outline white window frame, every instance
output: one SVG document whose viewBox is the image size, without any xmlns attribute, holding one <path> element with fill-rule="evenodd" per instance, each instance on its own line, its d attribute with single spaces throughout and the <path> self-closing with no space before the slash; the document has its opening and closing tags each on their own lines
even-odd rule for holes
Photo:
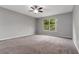
<svg viewBox="0 0 79 59">
<path fill-rule="evenodd" d="M 43 31 L 50 32 L 56 32 L 57 30 L 57 19 L 55 17 L 55 30 L 50 31 L 50 27 L 49 25 L 49 30 L 45 30 L 44 27 L 44 20 L 46 19 L 47 21 L 48 19 L 50 24 L 50 20 L 51 19 L 54 17 L 51 18 L 47 18 L 42 19 L 42 27 Z"/>
</svg>

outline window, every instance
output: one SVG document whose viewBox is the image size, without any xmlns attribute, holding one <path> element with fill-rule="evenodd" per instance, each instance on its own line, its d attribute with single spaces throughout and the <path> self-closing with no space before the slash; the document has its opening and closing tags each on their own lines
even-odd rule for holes
<svg viewBox="0 0 79 59">
<path fill-rule="evenodd" d="M 43 26 L 44 30 L 51 31 L 55 31 L 56 29 L 56 19 L 55 18 L 52 18 L 48 19 L 44 19 L 43 22 Z"/>
</svg>

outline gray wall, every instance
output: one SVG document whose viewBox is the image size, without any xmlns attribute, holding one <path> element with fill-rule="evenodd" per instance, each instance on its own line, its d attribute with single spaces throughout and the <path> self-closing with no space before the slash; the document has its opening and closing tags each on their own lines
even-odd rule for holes
<svg viewBox="0 0 79 59">
<path fill-rule="evenodd" d="M 31 35 L 35 33 L 35 19 L 33 18 L 19 13 L 8 10 L 0 7 L 0 40 L 11 38 L 19 37 L 20 36 L 24 36 Z"/>
<path fill-rule="evenodd" d="M 76 46 L 79 52 L 79 6 L 74 6 L 73 15 L 73 39 Z"/>
<path fill-rule="evenodd" d="M 72 13 L 70 12 L 71 13 L 67 13 L 53 16 L 41 18 L 36 20 L 37 25 L 36 23 L 37 26 L 36 27 L 36 34 L 39 34 L 48 35 L 61 37 L 72 38 Z M 44 31 L 42 28 L 42 20 L 45 18 L 50 18 L 51 17 L 56 17 L 57 21 L 57 27 L 56 32 L 54 32 Z"/>
</svg>

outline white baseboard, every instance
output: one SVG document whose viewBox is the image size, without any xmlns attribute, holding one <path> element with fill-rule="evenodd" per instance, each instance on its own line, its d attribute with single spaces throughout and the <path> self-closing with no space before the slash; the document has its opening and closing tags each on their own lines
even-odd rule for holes
<svg viewBox="0 0 79 59">
<path fill-rule="evenodd" d="M 79 50 L 77 46 L 76 41 L 73 40 L 75 46 L 79 54 Z"/>
<path fill-rule="evenodd" d="M 27 36 L 33 35 L 35 34 L 32 34 L 28 35 L 20 35 L 9 37 L 4 38 L 0 39 L 0 41 L 3 40 L 5 40 L 15 38 Z"/>
</svg>

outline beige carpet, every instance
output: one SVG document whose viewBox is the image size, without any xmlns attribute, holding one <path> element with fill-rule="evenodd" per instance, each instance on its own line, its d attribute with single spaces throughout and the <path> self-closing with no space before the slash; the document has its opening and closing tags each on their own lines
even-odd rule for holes
<svg viewBox="0 0 79 59">
<path fill-rule="evenodd" d="M 0 41 L 0 54 L 77 54 L 78 53 L 76 49 L 72 40 L 68 39 L 55 37 L 42 35 L 33 35 L 31 36 L 23 37 L 11 39 L 2 41 Z"/>
</svg>

